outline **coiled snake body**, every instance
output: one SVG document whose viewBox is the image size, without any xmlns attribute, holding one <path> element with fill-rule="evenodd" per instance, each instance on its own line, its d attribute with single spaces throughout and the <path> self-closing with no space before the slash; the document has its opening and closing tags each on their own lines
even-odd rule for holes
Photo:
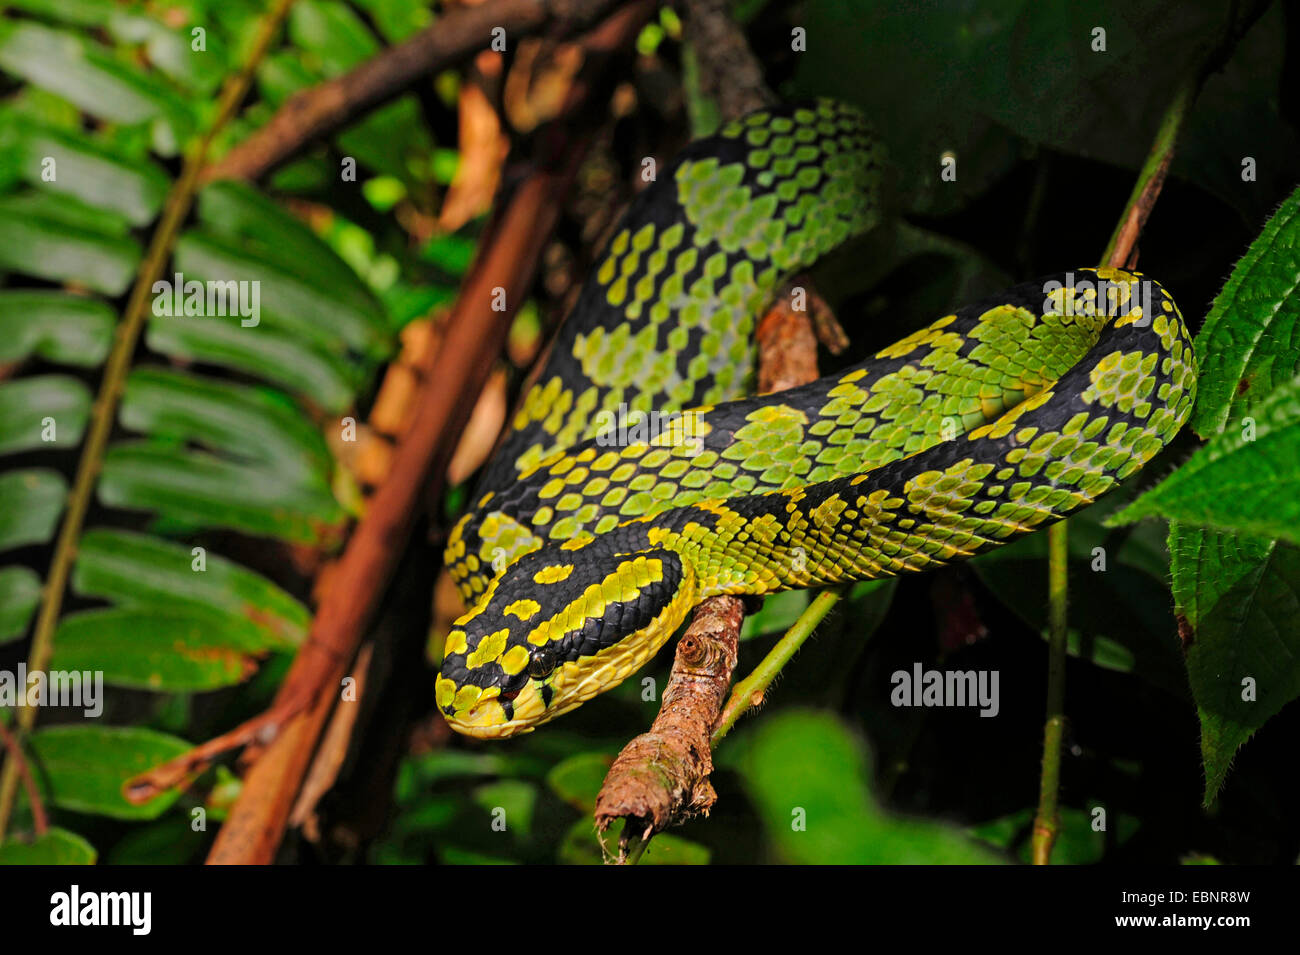
<svg viewBox="0 0 1300 955">
<path fill-rule="evenodd" d="M 449 632 L 435 699 L 453 727 L 464 733 L 493 738 L 531 729 L 622 681 L 655 654 L 701 599 L 720 594 L 759 594 L 918 571 L 963 559 L 1046 525 L 1097 498 L 1144 465 L 1173 438 L 1191 410 L 1196 369 L 1186 328 L 1170 296 L 1152 280 L 1115 269 L 1082 269 L 1026 283 L 942 317 L 851 369 L 776 395 L 749 397 L 753 322 L 785 278 L 876 223 L 881 152 L 859 113 L 839 103 L 821 102 L 754 113 L 691 145 L 631 206 L 593 273 L 447 547 L 446 562 L 471 608 Z"/>
</svg>

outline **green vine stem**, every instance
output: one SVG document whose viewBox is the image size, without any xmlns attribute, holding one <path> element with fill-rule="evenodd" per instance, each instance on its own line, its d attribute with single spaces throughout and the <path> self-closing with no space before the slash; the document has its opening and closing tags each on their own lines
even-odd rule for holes
<svg viewBox="0 0 1300 955">
<path fill-rule="evenodd" d="M 1049 632 L 1048 645 L 1047 705 L 1038 804 L 1031 841 L 1031 854 L 1034 865 L 1048 865 L 1059 830 L 1059 798 L 1062 745 L 1066 723 L 1064 706 L 1068 633 L 1068 522 L 1062 520 L 1048 529 Z M 1102 262 L 1111 267 L 1132 268 L 1137 260 L 1137 240 L 1160 192 L 1174 154 L 1176 142 L 1205 72 L 1192 72 L 1180 85 L 1163 116 L 1152 145 L 1123 212 L 1103 254 Z"/>
<path fill-rule="evenodd" d="M 768 688 L 784 667 L 847 591 L 849 585 L 837 585 L 820 592 L 772 649 L 747 677 L 735 686 L 711 734 L 711 745 L 715 748 L 745 712 L 761 704 Z"/>
<path fill-rule="evenodd" d="M 87 512 L 140 333 L 148 315 L 151 290 L 169 260 L 174 243 L 195 199 L 199 178 L 213 140 L 237 112 L 250 87 L 254 72 L 271 46 L 294 0 L 277 0 L 261 22 L 251 53 L 242 68 L 227 80 L 218 103 L 217 113 L 204 135 L 187 151 L 180 176 L 168 194 L 161 219 L 155 230 L 115 336 L 92 413 L 92 418 L 43 590 L 42 602 L 29 653 L 28 670 L 33 673 L 46 670 L 52 655 L 54 635 Z M 0 842 L 4 839 L 14 805 L 19 778 L 17 760 L 7 759 L 0 777 Z M 38 711 L 33 707 L 20 708 L 16 718 L 19 740 L 33 727 Z"/>
</svg>

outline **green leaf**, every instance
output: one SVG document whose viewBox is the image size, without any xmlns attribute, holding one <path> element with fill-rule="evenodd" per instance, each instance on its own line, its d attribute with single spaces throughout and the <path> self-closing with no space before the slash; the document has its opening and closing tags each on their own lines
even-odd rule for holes
<svg viewBox="0 0 1300 955">
<path fill-rule="evenodd" d="M 811 599 L 810 591 L 804 590 L 793 590 L 780 593 L 764 598 L 762 606 L 756 613 L 747 615 L 742 624 L 741 639 L 747 640 L 760 636 L 786 630 L 795 622 L 807 607 Z"/>
<path fill-rule="evenodd" d="M 891 818 L 881 811 L 868 792 L 869 760 L 865 746 L 829 713 L 796 710 L 780 713 L 754 727 L 727 762 L 737 767 L 779 859 L 796 864 L 973 864 L 999 861 L 991 854 L 963 837 L 958 831 L 936 823 Z"/>
<path fill-rule="evenodd" d="M 19 9 L 43 18 L 83 27 L 98 27 L 106 25 L 119 6 L 111 0 L 10 0 L 9 6 Z"/>
<path fill-rule="evenodd" d="M 163 155 L 174 155 L 191 132 L 192 122 L 180 100 L 162 85 L 154 82 L 142 72 L 117 59 L 110 51 L 71 32 L 53 29 L 28 21 L 0 24 L 0 68 L 46 90 L 56 93 L 92 115 L 111 122 L 126 124 L 154 123 L 154 146 Z"/>
<path fill-rule="evenodd" d="M 179 814 L 148 824 L 130 828 L 106 850 L 105 865 L 144 865 L 155 866 L 197 864 L 202 862 L 209 834 L 202 831 L 195 832 L 188 817 Z M 209 810 L 208 822 L 218 821 L 217 813 Z"/>
<path fill-rule="evenodd" d="M 472 801 L 481 809 L 493 817 L 494 822 L 499 818 L 504 824 L 507 832 L 513 833 L 516 838 L 528 838 L 532 831 L 533 817 L 538 794 L 538 785 L 528 781 L 513 779 L 504 779 L 476 787 L 471 794 Z"/>
<path fill-rule="evenodd" d="M 312 615 L 299 601 L 265 578 L 213 553 L 203 555 L 204 569 L 196 572 L 191 548 L 140 534 L 104 529 L 89 530 L 80 540 L 72 585 L 81 594 L 109 599 L 122 606 L 146 610 L 160 605 L 178 609 L 197 608 L 212 611 L 224 618 L 224 627 L 248 631 L 239 642 L 239 646 L 290 649 L 304 641 Z"/>
<path fill-rule="evenodd" d="M 310 487 L 290 481 L 269 470 L 225 461 L 207 453 L 140 442 L 124 442 L 111 447 L 106 453 L 97 489 L 100 500 L 107 505 L 156 512 L 163 516 L 192 526 L 229 528 L 257 536 L 268 536 L 309 544 L 321 544 L 332 537 L 332 529 L 343 523 L 344 511 L 327 489 Z"/>
<path fill-rule="evenodd" d="M 179 790 L 171 790 L 140 806 L 127 801 L 122 792 L 123 785 L 130 778 L 186 752 L 191 745 L 182 739 L 146 729 L 80 726 L 55 726 L 34 731 L 28 743 L 37 775 L 43 784 L 53 805 L 70 810 L 130 820 L 153 819 L 165 812 L 179 797 Z"/>
<path fill-rule="evenodd" d="M 108 22 L 108 32 L 121 43 L 140 44 L 144 45 L 144 54 L 153 68 L 198 94 L 212 93 L 220 83 L 226 63 L 226 53 L 218 31 L 208 29 L 205 36 L 205 50 L 197 51 L 192 49 L 192 38 L 189 28 L 175 30 L 148 15 L 138 14 L 132 11 L 116 10 Z"/>
<path fill-rule="evenodd" d="M 0 153 L 8 156 L 24 180 L 36 187 L 66 193 L 92 206 L 117 212 L 134 225 L 142 226 L 152 221 L 160 209 L 169 186 L 167 175 L 153 163 L 126 160 L 84 136 L 40 125 L 18 117 L 9 117 L 0 126 Z M 55 174 L 52 182 L 46 179 L 47 169 Z"/>
<path fill-rule="evenodd" d="M 431 178 L 427 158 L 433 149 L 434 143 L 423 120 L 417 98 L 407 95 L 375 111 L 337 137 L 337 145 L 344 154 L 355 158 L 362 166 L 409 183 L 426 181 Z"/>
<path fill-rule="evenodd" d="M 96 610 L 70 614 L 62 619 L 56 633 L 52 670 L 102 672 L 104 681 L 111 685 L 150 690 L 182 692 L 211 690 L 240 683 L 256 670 L 256 659 L 266 652 L 266 643 L 258 645 L 261 632 L 253 627 L 228 626 L 228 619 L 195 607 L 177 611 L 154 607 Z"/>
<path fill-rule="evenodd" d="M 76 282 L 94 290 L 113 296 L 121 295 L 130 284 L 140 259 L 140 250 L 134 240 L 120 236 L 114 237 L 55 218 L 47 201 L 39 211 L 22 208 L 10 200 L 0 204 L 0 232 L 6 239 L 0 246 L 0 268 L 59 282 Z"/>
<path fill-rule="evenodd" d="M 177 318 L 156 316 L 150 319 L 146 333 L 146 344 L 154 351 L 188 362 L 202 362 L 257 376 L 303 395 L 327 411 L 341 412 L 350 406 L 361 376 L 355 365 L 342 355 L 325 353 L 292 334 L 260 326 L 245 328 L 237 320 L 217 318 Z"/>
<path fill-rule="evenodd" d="M 48 829 L 43 835 L 29 842 L 21 841 L 11 838 L 0 844 L 0 865 L 91 865 L 95 863 L 97 854 L 94 848 L 88 841 L 72 832 L 57 827 Z"/>
<path fill-rule="evenodd" d="M 1022 0 L 967 0 L 958 9 L 949 4 L 864 4 L 854 0 L 824 0 L 809 5 L 800 22 L 807 30 L 809 55 L 799 55 L 792 95 L 833 95 L 862 105 L 896 158 L 900 199 L 914 213 L 937 215 L 953 211 L 986 190 L 1021 158 L 1022 140 L 1132 168 L 1140 166 L 1159 118 L 1187 67 L 1184 57 L 1152 58 L 1142 53 L 1153 48 L 1192 51 L 1222 35 L 1229 3 L 1176 4 L 1175 0 L 1106 0 L 1085 4 L 1051 4 Z M 940 156 L 951 151 L 957 163 L 955 182 L 940 179 Z M 1106 52 L 1093 51 L 1093 29 L 1105 28 Z M 920 97 L 905 92 L 924 88 Z"/>
<path fill-rule="evenodd" d="M 590 814 L 594 808 L 597 795 L 612 763 L 612 757 L 606 752 L 587 752 L 572 755 L 559 762 L 547 773 L 546 780 L 548 786 L 557 796 L 580 812 Z"/>
<path fill-rule="evenodd" d="M 115 319 L 113 310 L 97 300 L 58 292 L 36 291 L 2 291 L 0 295 L 0 363 L 14 363 L 36 356 L 51 362 L 86 367 L 96 366 L 104 360 L 110 347 Z"/>
<path fill-rule="evenodd" d="M 286 396 L 270 389 L 235 384 L 154 367 L 139 367 L 130 374 L 120 410 L 120 422 L 125 428 L 178 442 L 194 442 L 230 458 L 266 466 L 283 479 L 323 488 L 328 488 L 332 463 L 325 440 L 304 416 L 300 408 Z"/>
<path fill-rule="evenodd" d="M 346 292 L 347 285 L 334 280 L 327 283 L 311 280 L 310 270 L 279 261 L 254 247 L 244 247 L 228 238 L 190 230 L 178 241 L 175 254 L 176 269 L 189 281 L 193 279 L 218 281 L 259 282 L 260 324 L 292 333 L 323 348 L 339 352 L 341 343 L 368 354 L 378 354 L 386 341 L 383 318 L 377 307 L 366 312 L 349 304 L 344 296 L 334 292 Z M 347 266 L 330 253 L 339 270 L 347 270 Z"/>
<path fill-rule="evenodd" d="M 1187 463 L 1196 468 L 1184 483 L 1177 473 L 1157 489 L 1162 497 L 1143 505 L 1154 509 L 1165 498 L 1200 521 L 1211 515 L 1220 521 L 1225 510 L 1264 534 L 1231 532 L 1174 520 L 1169 528 L 1173 594 L 1180 614 L 1188 674 L 1200 717 L 1206 805 L 1218 797 L 1235 752 L 1275 713 L 1300 694 L 1300 628 L 1296 625 L 1300 574 L 1300 550 L 1270 535 L 1281 530 L 1294 540 L 1294 528 L 1278 526 L 1261 503 L 1277 499 L 1271 486 L 1262 486 L 1222 501 L 1206 501 L 1201 481 L 1254 479 L 1242 466 L 1277 467 L 1284 480 L 1293 474 L 1294 464 L 1243 446 L 1247 418 L 1255 418 L 1256 439 L 1266 418 L 1272 455 L 1287 454 L 1295 424 L 1289 424 L 1300 352 L 1300 305 L 1295 276 L 1300 275 L 1300 194 L 1298 190 L 1284 202 L 1228 278 L 1194 344 L 1201 372 L 1192 426 L 1211 442 Z M 1254 680 L 1254 700 L 1242 700 L 1246 679 Z M 1293 508 L 1285 499 L 1278 506 Z"/>
<path fill-rule="evenodd" d="M 1300 376 L 1278 387 L 1243 423 L 1251 427 L 1220 432 L 1181 467 L 1133 504 L 1111 518 L 1111 524 L 1122 524 L 1157 515 L 1185 523 L 1300 543 L 1300 393 Z"/>
<path fill-rule="evenodd" d="M 1224 782 L 1234 754 L 1267 720 L 1300 694 L 1300 563 L 1300 550 L 1278 541 L 1174 524 L 1169 531 L 1174 598 L 1185 617 L 1185 640 L 1192 641 L 1186 653 L 1187 669 L 1201 721 L 1202 753 L 1206 772 L 1205 803 L 1213 802 Z M 1244 699 L 1247 678 L 1254 683 L 1253 699 Z"/>
<path fill-rule="evenodd" d="M 428 5 L 418 0 L 357 0 L 356 5 L 364 9 L 388 43 L 397 43 L 406 39 L 412 34 L 426 27 L 434 20 Z"/>
<path fill-rule="evenodd" d="M 1199 364 L 1198 396 L 1190 423 L 1196 432 L 1206 439 L 1226 428 L 1228 422 L 1290 380 L 1300 371 L 1300 296 L 1297 292 L 1297 276 L 1300 272 L 1300 188 L 1282 204 L 1236 267 L 1213 304 L 1193 347 Z"/>
<path fill-rule="evenodd" d="M 361 19 L 345 5 L 308 0 L 299 0 L 290 11 L 289 35 L 294 45 L 310 52 L 312 65 L 329 75 L 336 75 L 357 65 L 377 52 L 378 44 Z"/>
<path fill-rule="evenodd" d="M 0 644 L 22 636 L 39 601 L 41 592 L 40 578 L 28 568 L 20 566 L 0 567 Z"/>
<path fill-rule="evenodd" d="M 0 455 L 42 448 L 62 448 L 75 447 L 80 443 L 91 404 L 89 389 L 77 379 L 62 375 L 42 375 L 0 383 Z"/>
<path fill-rule="evenodd" d="M 58 472 L 45 469 L 30 469 L 0 473 L 0 551 L 31 544 L 44 543 L 51 538 L 64 506 L 67 493 L 67 483 Z"/>
<path fill-rule="evenodd" d="M 274 261 L 358 316 L 355 340 L 347 339 L 359 347 L 378 339 L 373 330 L 384 328 L 379 305 L 360 277 L 343 263 L 327 243 L 295 216 L 248 185 L 231 181 L 221 181 L 207 186 L 198 196 L 198 218 L 213 233 L 235 241 L 260 260 Z M 361 331 L 360 325 L 371 326 L 370 332 Z"/>
</svg>

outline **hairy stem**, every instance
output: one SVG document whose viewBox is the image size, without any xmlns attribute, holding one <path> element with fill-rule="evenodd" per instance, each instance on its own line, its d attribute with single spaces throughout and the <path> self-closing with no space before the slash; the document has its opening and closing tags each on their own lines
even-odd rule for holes
<svg viewBox="0 0 1300 955">
<path fill-rule="evenodd" d="M 784 667 L 847 591 L 848 585 L 842 584 L 821 591 L 756 668 L 743 680 L 735 686 L 712 732 L 711 743 L 715 748 L 745 712 L 762 703 L 768 688 Z"/>
<path fill-rule="evenodd" d="M 173 245 L 194 200 L 201 170 L 214 137 L 234 117 L 249 88 L 255 70 L 267 52 L 294 0 L 277 0 L 261 22 L 253 49 L 245 65 L 225 83 L 215 118 L 203 136 L 187 152 L 180 177 L 169 192 L 161 219 L 155 230 L 109 354 L 90 425 L 44 587 L 42 603 L 29 654 L 28 671 L 33 674 L 46 669 L 53 652 L 53 640 L 81 532 L 141 330 L 147 318 L 151 290 L 169 260 Z M 18 780 L 16 760 L 7 760 L 0 781 L 0 841 L 4 837 L 14 804 Z M 20 737 L 32 728 L 38 711 L 33 706 L 18 710 L 17 726 Z"/>
</svg>

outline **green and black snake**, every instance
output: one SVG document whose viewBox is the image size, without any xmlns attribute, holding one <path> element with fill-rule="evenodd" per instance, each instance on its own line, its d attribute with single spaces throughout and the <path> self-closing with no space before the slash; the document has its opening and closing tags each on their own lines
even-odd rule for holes
<svg viewBox="0 0 1300 955">
<path fill-rule="evenodd" d="M 449 632 L 435 700 L 454 728 L 474 736 L 499 737 L 531 729 L 624 680 L 657 652 L 701 599 L 720 594 L 760 594 L 919 571 L 961 560 L 1044 526 L 1091 502 L 1143 466 L 1172 439 L 1190 412 L 1197 379 L 1188 331 L 1171 297 L 1139 273 L 1083 268 L 1020 285 L 945 316 L 850 369 L 777 395 L 750 397 L 754 321 L 790 275 L 877 223 L 882 152 L 860 113 L 840 103 L 822 101 L 752 113 L 689 147 L 633 202 L 595 268 L 447 547 L 446 563 L 471 608 Z"/>
</svg>

